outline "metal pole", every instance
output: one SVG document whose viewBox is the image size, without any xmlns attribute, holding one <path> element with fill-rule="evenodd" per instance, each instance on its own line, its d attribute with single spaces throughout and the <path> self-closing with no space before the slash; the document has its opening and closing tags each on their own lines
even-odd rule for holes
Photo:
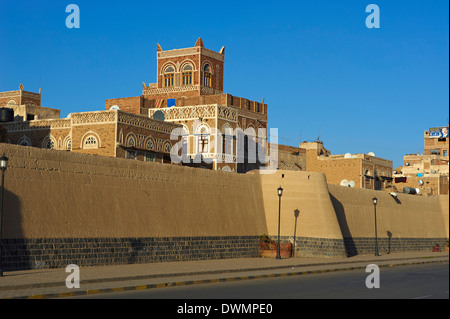
<svg viewBox="0 0 450 319">
<path fill-rule="evenodd" d="M 377 241 L 377 226 L 376 209 L 376 204 L 374 204 L 374 208 L 375 222 L 375 256 L 379 256 L 378 246 Z"/>
<path fill-rule="evenodd" d="M 278 237 L 277 254 L 276 259 L 281 259 L 280 248 L 280 220 L 281 204 L 281 197 L 279 194 L 279 212 L 278 229 Z"/>
<path fill-rule="evenodd" d="M 3 211 L 4 191 L 4 175 L 5 171 L 6 170 L 2 169 L 2 182 L 1 186 L 0 205 L 0 277 L 4 276 L 3 275 L 2 256 L 2 221 Z"/>
</svg>

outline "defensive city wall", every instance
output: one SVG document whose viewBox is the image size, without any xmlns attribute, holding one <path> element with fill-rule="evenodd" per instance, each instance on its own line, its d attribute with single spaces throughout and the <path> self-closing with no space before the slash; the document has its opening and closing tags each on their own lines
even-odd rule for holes
<svg viewBox="0 0 450 319">
<path fill-rule="evenodd" d="M 373 253 L 374 237 L 374 208 L 372 202 L 374 195 L 378 198 L 377 212 L 378 240 L 381 254 L 389 251 L 430 250 L 438 242 L 442 247 L 449 237 L 448 195 L 430 197 L 401 194 L 395 199 L 386 192 L 327 185 L 325 174 L 303 171 L 278 171 L 273 174 L 238 174 L 164 164 L 11 145 L 0 143 L 0 153 L 10 158 L 5 175 L 2 251 L 4 270 L 61 267 L 74 263 L 80 266 L 226 258 L 260 257 L 259 237 L 265 233 L 276 239 L 278 232 L 278 216 L 279 200 L 276 189 L 281 186 L 284 190 L 281 200 L 281 239 L 295 243 L 295 256 L 340 257 L 364 253 Z"/>
</svg>

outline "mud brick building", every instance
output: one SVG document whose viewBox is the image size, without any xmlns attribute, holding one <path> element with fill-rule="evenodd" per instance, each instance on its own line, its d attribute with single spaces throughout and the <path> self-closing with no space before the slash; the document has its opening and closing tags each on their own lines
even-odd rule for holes
<svg viewBox="0 0 450 319">
<path fill-rule="evenodd" d="M 24 93 L 22 84 L 20 91 L 14 91 L 0 93 L 4 101 L 9 100 L 2 108 L 2 113 L 6 110 L 12 110 L 10 119 L 0 123 L 0 141 L 5 143 L 42 148 L 67 151 L 104 156 L 128 158 L 154 162 L 170 163 L 170 149 L 178 140 L 170 140 L 170 133 L 180 125 L 152 119 L 145 116 L 127 113 L 119 110 L 73 113 L 66 118 L 59 118 L 59 110 L 47 108 L 40 106 L 40 94 L 26 92 L 29 96 L 35 95 L 34 105 L 20 104 L 26 102 L 19 96 Z M 32 103 L 28 99 L 26 103 Z"/>
<path fill-rule="evenodd" d="M 423 155 L 417 154 L 408 154 L 404 156 L 404 161 L 403 166 L 396 168 L 396 172 L 394 182 L 394 186 L 400 191 L 407 187 L 414 188 L 420 194 L 428 195 L 445 194 L 449 194 L 449 144 L 448 127 L 437 127 L 424 131 L 424 151 Z"/>
<path fill-rule="evenodd" d="M 194 47 L 164 51 L 161 46 L 157 44 L 157 83 L 143 84 L 142 96 L 111 99 L 105 101 L 105 110 L 121 110 L 154 118 L 163 118 L 166 122 L 180 124 L 183 128 L 182 137 L 183 141 L 182 146 L 183 165 L 198 166 L 215 170 L 234 172 L 244 172 L 257 168 L 261 165 L 257 159 L 254 161 L 247 155 L 252 152 L 257 153 L 257 148 L 266 149 L 268 113 L 267 104 L 250 100 L 224 93 L 224 74 L 225 48 L 223 47 L 217 52 L 205 48 L 200 37 Z M 243 160 L 238 160 L 237 153 L 238 143 L 242 143 L 243 155 Z"/>
<path fill-rule="evenodd" d="M 268 119 L 267 104 L 254 101 L 224 93 L 224 73 L 225 47 L 218 52 L 205 48 L 200 37 L 194 47 L 164 51 L 158 43 L 157 48 L 157 82 L 146 86 L 144 82 L 141 96 L 105 100 L 105 111 L 74 113 L 62 120 L 59 110 L 41 106 L 41 93 L 26 92 L 20 84 L 20 90 L 0 93 L 0 108 L 13 110 L 13 117 L 0 123 L 2 141 L 8 143 L 114 157 L 122 157 L 146 161 L 153 161 L 171 163 L 170 153 L 173 146 L 178 145 L 182 165 L 232 172 L 244 172 L 257 168 L 261 165 L 260 161 L 248 154 L 265 154 L 267 139 L 266 131 Z M 175 129 L 179 129 L 179 135 L 171 138 L 171 134 Z M 238 155 L 238 147 L 243 150 Z"/>
<path fill-rule="evenodd" d="M 41 89 L 39 89 L 39 93 L 32 92 L 23 90 L 24 86 L 20 83 L 19 90 L 4 92 L 0 92 L 0 106 L 6 106 L 14 111 L 14 120 L 17 121 L 54 118 L 59 118 L 60 114 L 60 110 L 51 108 L 41 107 Z"/>
<path fill-rule="evenodd" d="M 306 154 L 306 170 L 325 173 L 328 184 L 375 190 L 382 190 L 389 189 L 392 185 L 393 165 L 392 161 L 377 157 L 373 153 L 365 154 L 349 154 L 351 153 L 344 154 L 332 155 L 330 151 L 325 148 L 322 142 L 304 142 L 300 144 L 300 149 L 304 150 Z"/>
</svg>

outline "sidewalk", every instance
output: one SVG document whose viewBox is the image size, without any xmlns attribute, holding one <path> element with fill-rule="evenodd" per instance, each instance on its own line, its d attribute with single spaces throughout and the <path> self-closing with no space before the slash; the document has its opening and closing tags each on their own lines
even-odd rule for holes
<svg viewBox="0 0 450 319">
<path fill-rule="evenodd" d="M 80 267 L 80 289 L 68 289 L 65 284 L 66 278 L 71 274 L 62 269 L 47 269 L 6 272 L 0 279 L 0 298 L 55 298 L 131 290 L 160 288 L 178 285 L 209 283 L 220 281 L 247 280 L 267 277 L 301 275 L 316 273 L 357 269 L 365 270 L 366 266 L 373 263 L 381 267 L 391 267 L 412 264 L 437 263 L 449 263 L 449 252 L 411 252 L 386 254 L 381 256 L 367 255 L 360 255 L 348 258 L 290 258 L 279 260 L 272 258 L 251 258 L 172 262 L 110 266 Z"/>
</svg>

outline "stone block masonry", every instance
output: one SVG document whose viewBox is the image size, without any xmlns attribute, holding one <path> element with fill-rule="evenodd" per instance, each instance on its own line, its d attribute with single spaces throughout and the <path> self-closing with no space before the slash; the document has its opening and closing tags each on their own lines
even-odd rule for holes
<svg viewBox="0 0 450 319">
<path fill-rule="evenodd" d="M 210 236 L 206 237 L 167 237 L 145 238 L 53 238 L 31 239 L 3 239 L 3 266 L 6 271 L 29 269 L 63 268 L 70 264 L 75 264 L 81 267 L 92 266 L 129 264 L 144 263 L 201 260 L 252 257 L 260 257 L 258 236 Z"/>
</svg>

